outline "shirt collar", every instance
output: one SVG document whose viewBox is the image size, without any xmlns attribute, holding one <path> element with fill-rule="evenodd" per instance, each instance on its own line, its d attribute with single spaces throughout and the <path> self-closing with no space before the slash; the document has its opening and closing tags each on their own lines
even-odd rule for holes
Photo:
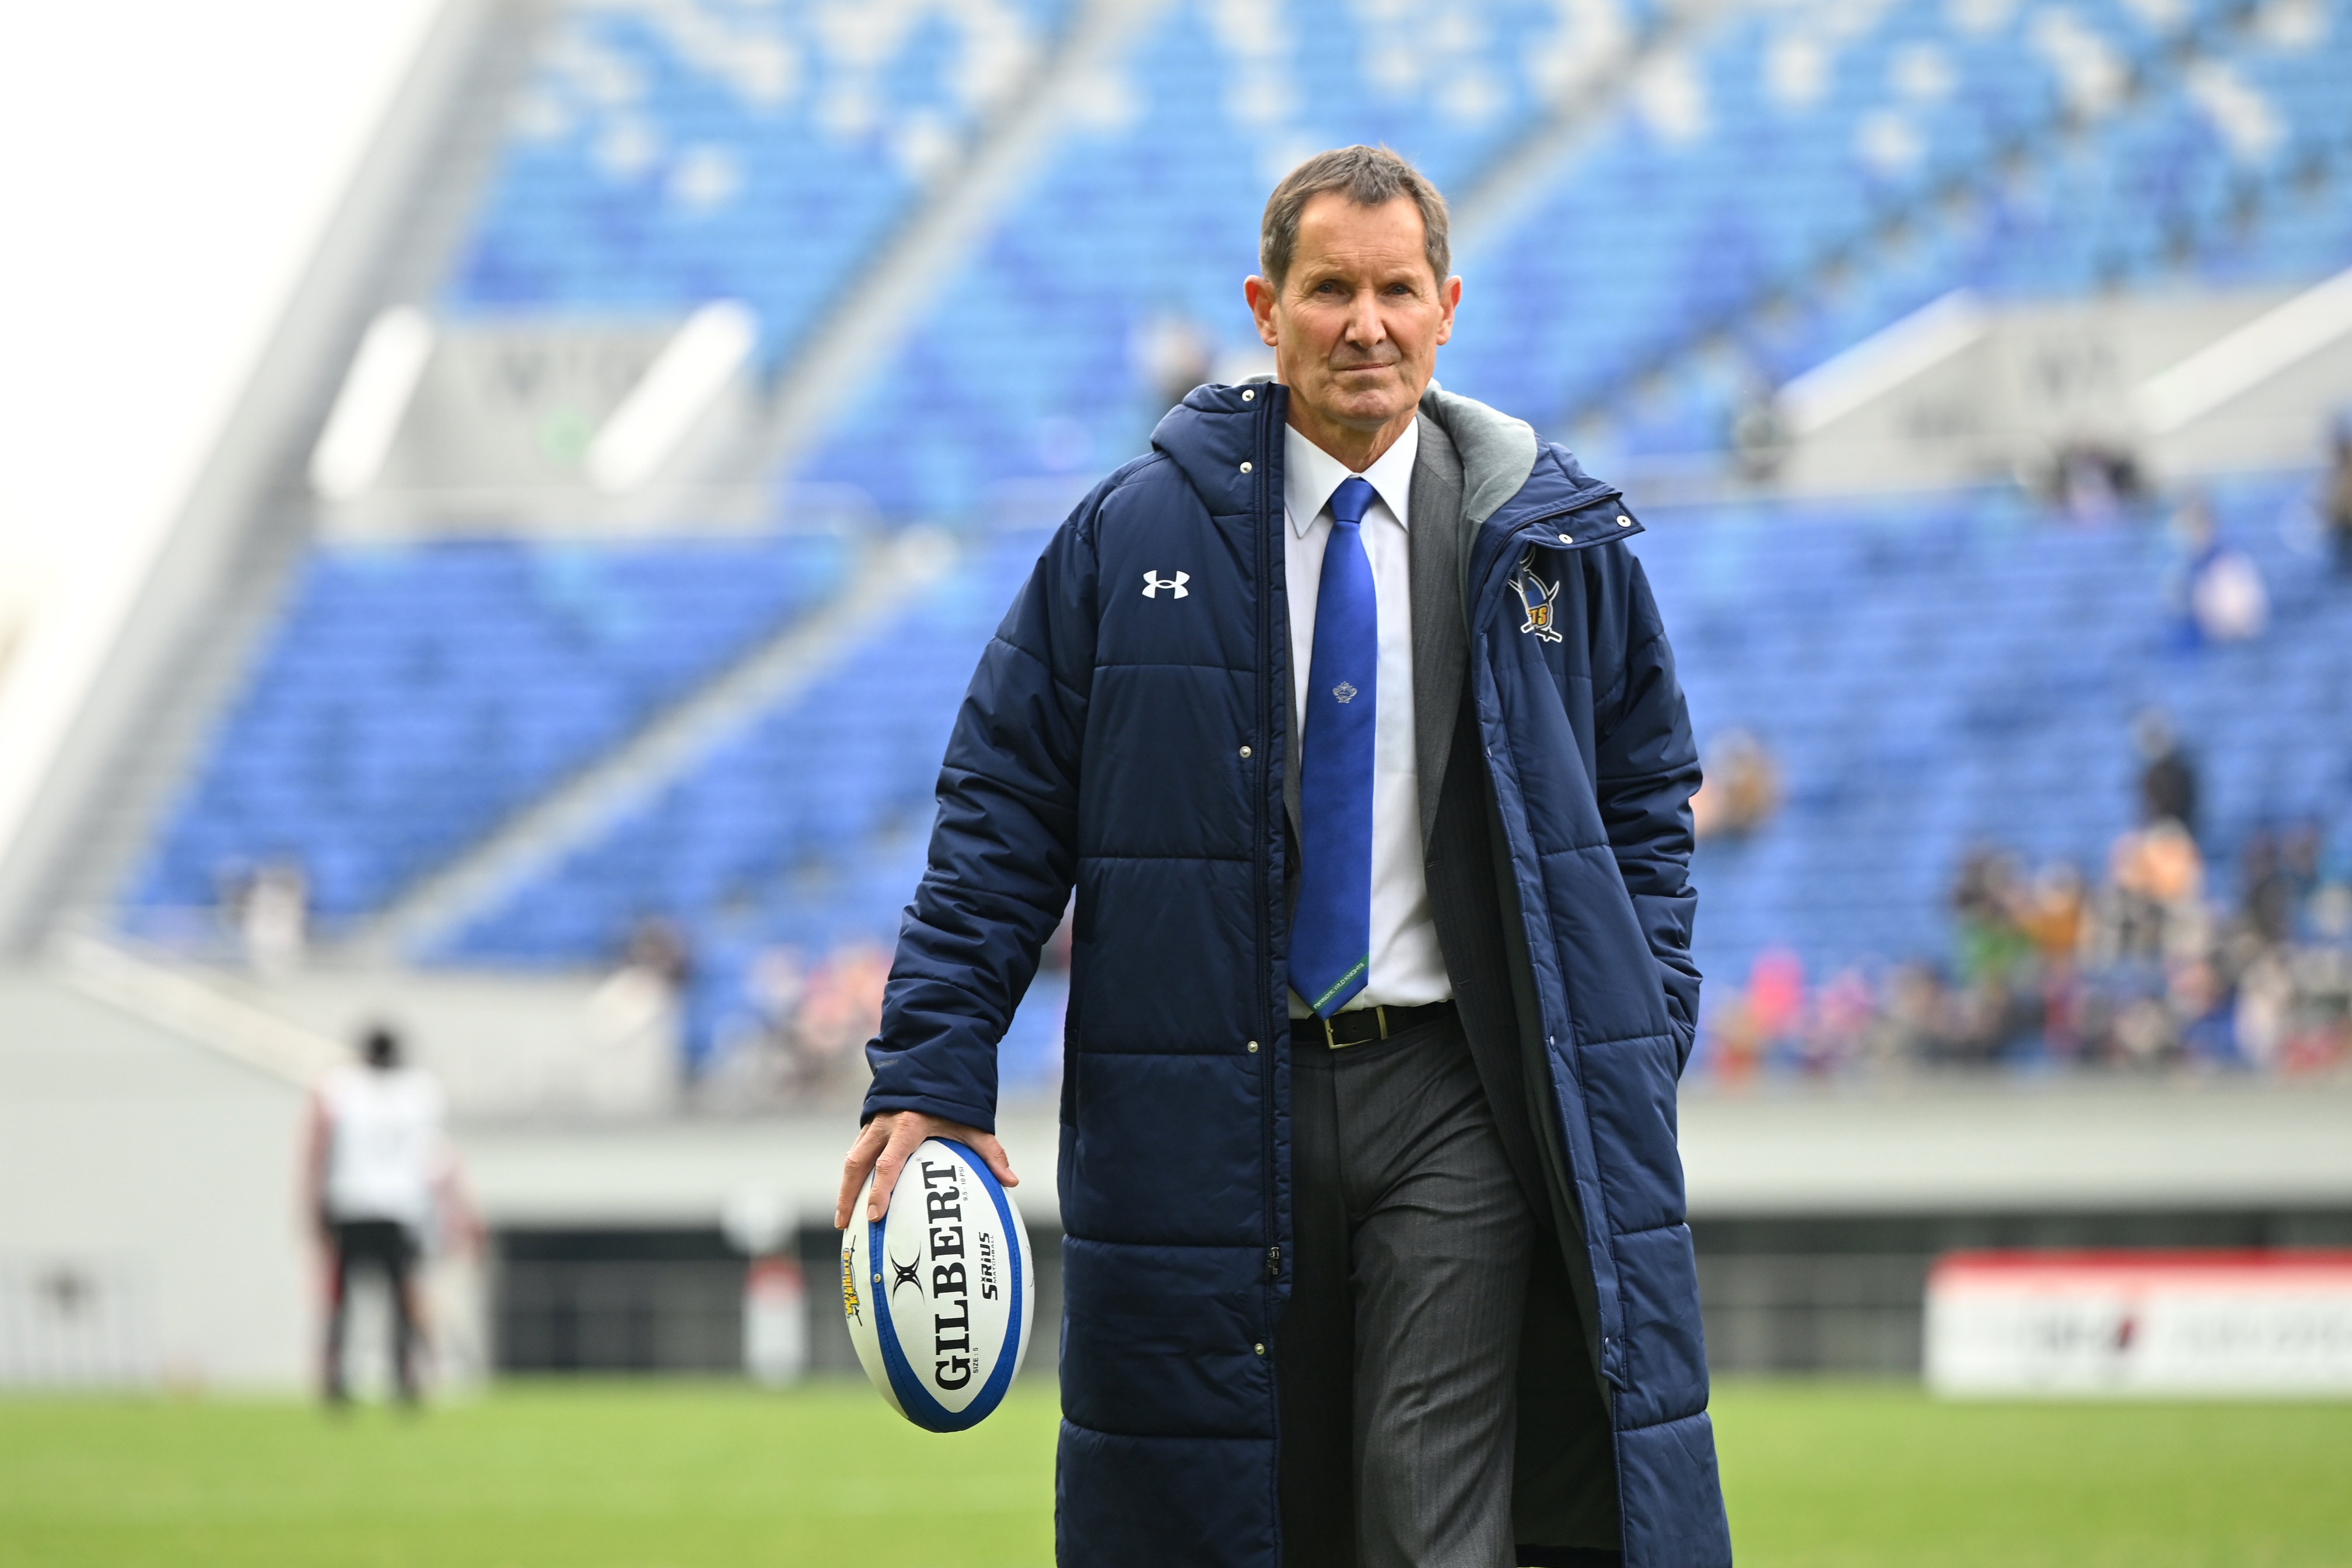
<svg viewBox="0 0 2352 1568">
<path fill-rule="evenodd" d="M 1352 474 L 1350 469 L 1293 428 L 1286 426 L 1284 461 L 1286 510 L 1295 534 L 1303 539 L 1340 484 Z M 1418 450 L 1418 417 L 1414 418 L 1389 448 L 1361 474 L 1402 526 L 1409 530 L 1409 502 L 1412 475 Z"/>
</svg>

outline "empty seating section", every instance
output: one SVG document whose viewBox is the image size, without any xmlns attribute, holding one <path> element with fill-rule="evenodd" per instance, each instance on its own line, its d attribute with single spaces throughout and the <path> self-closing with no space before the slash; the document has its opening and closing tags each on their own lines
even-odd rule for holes
<svg viewBox="0 0 2352 1568">
<path fill-rule="evenodd" d="M 2352 6 L 2302 0 L 2243 8 L 2105 1 L 2017 6 L 1992 0 L 1890 0 L 1879 5 L 1744 8 L 1647 55 L 1612 111 L 1500 229 L 1463 236 L 1471 303 L 1440 368 L 1448 384 L 1561 431 L 1605 415 L 1604 447 L 1632 454 L 1720 452 L 1742 405 L 1956 287 L 2023 297 L 2074 296 L 2121 283 L 2314 280 L 2352 262 L 2352 133 L 2337 87 L 2352 70 Z M 1258 353 L 1237 300 L 1265 189 L 1303 151 L 1349 141 L 1389 142 L 1459 197 L 1479 189 L 1561 105 L 1622 85 L 1605 71 L 1570 89 L 1578 65 L 1655 26 L 1649 10 L 1505 3 L 1438 8 L 1344 0 L 1178 0 L 1116 71 L 1089 86 L 1077 123 L 887 364 L 853 401 L 806 471 L 867 489 L 890 515 L 944 519 L 984 507 L 992 486 L 1041 472 L 1097 472 L 1139 447 L 1171 391 L 1154 354 L 1171 334 L 1201 342 L 1201 374 Z"/>
<path fill-rule="evenodd" d="M 706 1049 L 730 1006 L 740 1008 L 745 972 L 764 948 L 788 945 L 816 958 L 856 943 L 889 944 L 923 867 L 940 758 L 954 715 L 981 652 L 1045 542 L 1038 531 L 975 542 L 963 558 L 871 635 L 841 649 L 837 668 L 792 703 L 719 749 L 662 795 L 454 936 L 444 956 L 478 963 L 565 966 L 612 953 L 634 920 L 650 913 L 683 918 L 693 937 L 698 974 L 691 1039 Z M 1023 1037 L 1044 1061 L 1058 1050 L 1057 1008 L 1045 995 Z"/>
<path fill-rule="evenodd" d="M 815 0 L 793 5 L 720 0 L 572 0 L 552 18 L 485 206 L 447 287 L 446 305 L 459 313 L 668 314 L 715 298 L 742 299 L 760 313 L 769 358 L 785 353 L 933 177 L 952 164 L 979 126 L 1033 79 L 1062 26 L 1067 0 Z"/>
<path fill-rule="evenodd" d="M 833 429 L 804 474 L 860 486 L 890 515 L 940 519 L 974 510 L 1001 480 L 1101 469 L 1138 447 L 1166 398 L 1155 346 L 1187 334 L 1202 341 L 1202 372 L 1256 351 L 1235 296 L 1255 257 L 1255 217 L 1267 185 L 1306 151 L 1358 139 L 1396 145 L 1457 196 L 1477 190 L 1559 109 L 1615 92 L 1615 108 L 1496 231 L 1465 235 L 1472 304 L 1443 366 L 1449 384 L 1560 431 L 1601 416 L 1596 443 L 1633 454 L 1720 451 L 1740 405 L 1957 286 L 2038 298 L 2164 279 L 2309 281 L 2352 263 L 2352 133 L 2340 87 L 2352 72 L 2352 6 L 2340 0 L 1894 1 L 1725 9 L 1625 73 L 1591 65 L 1657 29 L 1662 12 L 1627 0 L 1174 0 L 1114 67 L 1088 83 L 1039 170 Z M 1076 0 L 756 5 L 690 0 L 573 0 L 555 22 L 489 202 L 449 287 L 463 311 L 661 312 L 726 294 L 756 305 L 774 366 L 1007 92 L 1029 79 Z"/>
<path fill-rule="evenodd" d="M 1637 545 L 1675 635 L 1679 667 L 1703 745 L 1734 726 L 1757 735 L 1779 763 L 1786 801 L 1769 826 L 1743 841 L 1708 841 L 1698 853 L 1700 961 L 1727 996 L 1764 947 L 1792 946 L 1816 975 L 1858 962 L 1948 956 L 1950 893 L 1963 851 L 1979 843 L 2014 851 L 2030 867 L 2070 859 L 2095 884 L 2115 836 L 2137 821 L 2132 720 L 2148 706 L 2166 709 L 2202 771 L 2204 839 L 2218 891 L 2228 894 L 2237 849 L 2256 828 L 2313 823 L 2352 833 L 2352 582 L 2327 574 L 2307 504 L 2307 483 L 2263 480 L 2221 485 L 2214 494 L 2224 542 L 2253 557 L 2272 595 L 2271 628 L 2243 645 L 2193 647 L 2171 597 L 2181 557 L 2159 518 L 2081 527 L 2053 521 L 2005 490 L 1924 502 L 1786 504 L 1691 513 L 1655 511 Z"/>
<path fill-rule="evenodd" d="M 2114 837 L 2136 820 L 2134 718 L 2148 706 L 2166 710 L 2204 770 L 2206 839 L 2217 889 L 2226 894 L 2236 850 L 2255 829 L 2316 821 L 2340 837 L 2352 827 L 2352 586 L 2325 571 L 2305 479 L 2230 481 L 2213 491 L 2224 542 L 2252 555 L 2270 588 L 2271 627 L 2243 646 L 2194 646 L 2178 610 L 2179 547 L 2158 514 L 2074 525 L 2004 489 L 1933 499 L 1657 510 L 1638 546 L 1675 636 L 1680 668 L 1703 745 L 1737 726 L 1759 737 L 1780 765 L 1786 802 L 1764 831 L 1700 848 L 1700 962 L 1708 973 L 1734 983 L 1765 947 L 1793 947 L 1812 971 L 1948 954 L 1949 890 L 1964 852 L 1991 843 L 2035 866 L 2068 859 L 2096 881 Z M 455 935 L 440 957 L 472 963 L 569 965 L 609 955 L 634 919 L 655 912 L 683 920 L 696 945 L 695 1048 L 710 1049 L 762 952 L 782 945 L 818 956 L 863 943 L 887 949 L 921 869 L 939 756 L 969 673 L 1043 537 L 1027 530 L 973 544 L 936 591 L 842 654 L 836 672 L 702 763 L 659 797 Z M 1061 990 L 1049 973 L 1008 1047 L 1008 1078 L 1051 1072 Z"/>
<path fill-rule="evenodd" d="M 1705 50 L 1635 90 L 1633 105 L 1510 232 L 1482 247 L 1485 310 L 1469 313 L 1448 357 L 1454 384 L 1559 426 L 1594 414 L 1617 422 L 1609 444 L 1643 453 L 1721 450 L 1737 406 L 1958 286 L 2021 297 L 2064 297 L 2121 283 L 2314 279 L 2352 263 L 2352 123 L 2342 111 L 2342 83 L 2352 69 L 2352 8 L 2290 1 L 2252 14 L 2116 5 L 2000 7 L 1905 0 L 1890 5 L 1747 13 Z"/>
<path fill-rule="evenodd" d="M 1463 188 L 1541 121 L 1579 59 L 1643 23 L 1617 4 L 1506 0 L 1467 5 L 1426 0 L 1177 0 L 1115 73 L 1090 87 L 1078 123 L 873 385 L 857 399 L 813 467 L 814 477 L 860 485 L 895 515 L 954 516 L 982 505 L 992 483 L 1048 471 L 1102 470 L 1140 448 L 1166 395 L 1149 363 L 1156 334 L 1196 335 L 1206 352 L 1187 386 L 1240 350 L 1261 353 L 1241 300 L 1241 280 L 1256 269 L 1257 219 L 1270 186 L 1306 153 L 1354 141 L 1386 142 L 1414 158 L 1443 187 Z"/>
<path fill-rule="evenodd" d="M 293 861 L 309 878 L 313 906 L 331 927 L 373 910 L 641 727 L 649 718 L 828 595 L 841 581 L 849 548 L 835 538 L 785 538 L 653 545 L 536 546 L 511 542 L 319 551 L 306 566 L 283 618 L 132 890 L 133 906 L 152 911 L 214 906 L 227 879 L 263 862 Z"/>
</svg>

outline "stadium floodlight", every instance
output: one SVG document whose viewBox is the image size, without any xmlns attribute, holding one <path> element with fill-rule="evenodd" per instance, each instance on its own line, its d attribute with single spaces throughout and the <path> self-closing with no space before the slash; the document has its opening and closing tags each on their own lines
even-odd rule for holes
<svg viewBox="0 0 2352 1568">
<path fill-rule="evenodd" d="M 756 313 L 740 302 L 723 300 L 700 307 L 680 327 L 598 431 L 584 453 L 586 477 L 598 489 L 614 495 L 641 487 L 670 459 L 696 423 L 718 399 L 748 360 L 758 340 Z"/>
<path fill-rule="evenodd" d="M 411 305 L 382 310 L 367 328 L 310 459 L 310 479 L 318 494 L 331 500 L 346 500 L 362 493 L 375 483 L 432 351 L 435 331 L 425 311 Z"/>
<path fill-rule="evenodd" d="M 2271 310 L 2143 383 L 2133 392 L 2134 403 L 2149 435 L 2163 435 L 2178 430 L 2352 332 L 2352 269 L 2347 269 Z"/>
</svg>

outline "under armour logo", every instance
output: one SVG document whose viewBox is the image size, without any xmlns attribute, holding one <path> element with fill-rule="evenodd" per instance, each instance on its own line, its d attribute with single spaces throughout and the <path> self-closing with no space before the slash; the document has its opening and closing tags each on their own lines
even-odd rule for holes
<svg viewBox="0 0 2352 1568">
<path fill-rule="evenodd" d="M 1142 590 L 1142 596 L 1154 599 L 1161 590 L 1172 590 L 1172 596 L 1179 599 L 1188 596 L 1189 573 L 1177 571 L 1171 578 L 1162 578 L 1155 571 L 1148 570 L 1144 574 L 1145 585 Z"/>
<path fill-rule="evenodd" d="M 1350 683 L 1345 681 L 1333 689 L 1332 695 L 1342 704 L 1349 703 L 1355 696 L 1359 694 L 1359 689 Z"/>
<path fill-rule="evenodd" d="M 894 1296 L 897 1289 L 905 1284 L 915 1284 L 919 1295 L 923 1289 L 919 1277 L 921 1260 L 919 1257 L 914 1264 L 900 1264 L 895 1258 L 889 1259 L 894 1274 L 890 1293 Z"/>
</svg>

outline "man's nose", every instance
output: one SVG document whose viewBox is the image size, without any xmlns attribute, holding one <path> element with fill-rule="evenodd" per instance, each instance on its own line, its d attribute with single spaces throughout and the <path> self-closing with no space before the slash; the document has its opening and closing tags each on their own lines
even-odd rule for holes
<svg viewBox="0 0 2352 1568">
<path fill-rule="evenodd" d="M 1353 297 L 1346 328 L 1347 340 L 1353 345 L 1364 348 L 1372 347 L 1386 340 L 1385 324 L 1379 309 L 1376 292 L 1369 288 L 1357 291 Z"/>
</svg>

